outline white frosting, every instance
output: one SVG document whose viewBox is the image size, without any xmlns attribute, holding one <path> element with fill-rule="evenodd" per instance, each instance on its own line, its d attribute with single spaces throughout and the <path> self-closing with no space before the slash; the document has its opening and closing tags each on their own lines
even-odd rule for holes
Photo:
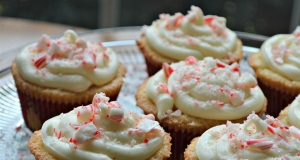
<svg viewBox="0 0 300 160">
<path fill-rule="evenodd" d="M 300 95 L 298 95 L 294 101 L 290 104 L 288 111 L 287 117 L 289 124 L 298 127 L 296 128 L 300 128 Z"/>
<path fill-rule="evenodd" d="M 293 34 L 282 34 L 276 35 L 270 38 L 266 41 L 263 44 L 260 51 L 261 51 L 262 58 L 264 62 L 265 66 L 285 77 L 289 78 L 291 80 L 300 81 L 300 68 L 300 27 L 298 26 L 294 32 Z"/>
<path fill-rule="evenodd" d="M 108 160 L 143 160 L 152 156 L 162 145 L 164 138 L 164 131 L 154 119 L 154 115 L 143 115 L 132 112 L 127 112 L 123 110 L 118 102 L 108 102 L 109 98 L 102 93 L 95 95 L 92 104 L 76 108 L 70 112 L 50 119 L 45 122 L 42 127 L 42 140 L 48 152 L 60 159 L 67 159 L 74 160 L 78 159 L 91 160 L 99 159 Z"/>
<path fill-rule="evenodd" d="M 46 35 L 42 36 L 38 43 L 32 44 L 24 48 L 20 54 L 18 54 L 15 60 L 18 70 L 22 77 L 24 79 L 34 84 L 41 86 L 62 89 L 75 92 L 82 92 L 88 89 L 92 85 L 101 86 L 111 81 L 116 75 L 118 68 L 118 63 L 117 55 L 111 49 L 103 47 L 101 43 L 93 43 L 79 38 L 75 32 L 68 29 L 64 34 L 64 36 L 58 39 L 51 39 Z"/>
<path fill-rule="evenodd" d="M 265 98 L 261 90 L 257 85 L 257 81 L 251 74 L 246 72 L 242 73 L 239 69 L 240 66 L 236 63 L 228 65 L 210 57 L 207 57 L 200 61 L 191 56 L 184 61 L 174 63 L 169 66 L 165 64 L 163 65 L 163 69 L 150 78 L 146 87 L 146 93 L 153 101 L 157 107 L 158 111 L 158 118 L 161 119 L 165 118 L 168 110 L 172 110 L 174 106 L 182 111 L 184 113 L 196 117 L 219 120 L 227 120 L 238 119 L 246 116 L 253 111 L 258 112 L 265 106 Z"/>
<path fill-rule="evenodd" d="M 161 54 L 172 59 L 179 60 L 183 60 L 189 55 L 202 59 L 208 56 L 221 59 L 225 62 L 229 62 L 232 57 L 232 52 L 236 49 L 237 37 L 235 33 L 227 28 L 226 27 L 226 19 L 222 17 L 212 16 L 204 16 L 202 11 L 199 7 L 192 6 L 190 12 L 185 16 L 180 13 L 176 13 L 175 15 L 171 16 L 167 14 L 161 14 L 160 19 L 156 21 L 150 26 L 145 30 L 145 34 L 148 44 Z"/>
<path fill-rule="evenodd" d="M 241 159 L 256 160 L 260 159 L 269 160 L 281 159 L 284 160 L 295 159 L 300 160 L 300 130 L 293 126 L 289 127 L 282 125 L 280 121 L 269 116 L 268 115 L 266 120 L 263 120 L 253 113 L 254 114 L 249 115 L 247 120 L 242 124 L 232 124 L 229 120 L 226 125 L 222 125 L 211 128 L 202 134 L 198 140 L 196 146 L 196 154 L 200 160 L 205 159 L 212 159 L 216 160 L 220 159 L 240 160 Z"/>
</svg>

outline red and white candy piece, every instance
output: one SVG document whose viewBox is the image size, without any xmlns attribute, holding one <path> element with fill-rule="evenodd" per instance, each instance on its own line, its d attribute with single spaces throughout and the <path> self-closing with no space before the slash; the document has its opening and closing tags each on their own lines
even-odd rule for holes
<svg viewBox="0 0 300 160">
<path fill-rule="evenodd" d="M 137 128 L 139 132 L 147 133 L 148 132 L 155 128 L 155 127 L 159 125 L 160 124 L 156 121 L 155 121 L 148 119 L 142 119 L 142 121 L 141 119 L 136 127 L 136 130 Z"/>
<path fill-rule="evenodd" d="M 239 72 L 240 70 L 240 65 L 237 63 L 232 63 L 234 64 L 230 65 L 230 68 L 232 72 Z"/>
<path fill-rule="evenodd" d="M 82 62 L 82 64 L 83 66 L 88 68 L 91 69 L 95 69 L 96 67 L 96 57 L 95 53 L 91 52 L 84 52 L 84 58 Z"/>
<path fill-rule="evenodd" d="M 79 38 L 75 41 L 77 42 L 75 43 L 77 47 L 83 48 L 87 48 L 87 42 L 81 38 Z"/>
<path fill-rule="evenodd" d="M 246 141 L 247 145 L 248 145 L 252 147 L 259 148 L 260 150 L 264 150 L 272 148 L 272 147 L 274 143 L 273 141 L 260 139 L 250 139 Z"/>
<path fill-rule="evenodd" d="M 193 56 L 188 56 L 185 60 L 185 62 L 188 64 L 192 64 L 190 65 L 197 63 L 198 60 L 196 60 L 198 59 Z"/>
<path fill-rule="evenodd" d="M 156 90 L 160 93 L 169 93 L 168 87 L 167 84 L 160 84 L 157 88 Z"/>
<path fill-rule="evenodd" d="M 114 121 L 118 122 L 122 121 L 123 117 L 124 117 L 124 113 L 122 109 L 118 108 L 111 108 L 109 114 L 108 118 Z"/>
<path fill-rule="evenodd" d="M 234 106 L 239 106 L 243 104 L 244 103 L 242 95 L 238 92 L 236 91 L 232 91 L 229 95 L 229 103 Z"/>
<path fill-rule="evenodd" d="M 167 78 L 171 75 L 174 70 L 169 64 L 165 63 L 164 62 L 162 66 L 163 70 L 163 71 L 165 75 Z"/>
<path fill-rule="evenodd" d="M 195 41 L 194 42 L 193 38 L 189 37 L 187 39 L 188 43 L 192 46 L 196 46 L 197 45 Z"/>
<path fill-rule="evenodd" d="M 47 35 L 42 35 L 41 39 L 39 40 L 36 46 L 38 50 L 45 50 L 49 48 L 47 47 L 50 47 L 51 40 L 49 36 Z"/>
<path fill-rule="evenodd" d="M 114 107 L 121 108 L 121 106 L 119 102 L 117 101 L 112 101 L 109 103 L 109 107 Z"/>
<path fill-rule="evenodd" d="M 75 132 L 73 135 L 72 140 L 72 142 L 71 142 L 71 138 L 70 141 L 71 143 L 75 144 L 74 142 L 76 142 L 77 145 L 81 144 L 89 140 L 95 136 L 95 133 L 98 133 L 98 131 L 95 125 L 91 122 L 80 126 Z"/>
<path fill-rule="evenodd" d="M 226 66 L 226 64 L 218 60 L 216 60 L 216 66 L 219 68 L 225 68 Z"/>
<path fill-rule="evenodd" d="M 204 20 L 205 22 L 209 27 L 214 28 L 213 24 L 212 26 L 212 21 L 216 19 L 218 17 L 214 16 L 205 16 Z"/>
<path fill-rule="evenodd" d="M 33 65 L 38 69 L 40 69 L 46 67 L 47 63 L 46 59 L 47 61 L 47 55 L 45 54 L 43 55 L 38 57 L 32 60 L 33 61 Z"/>
<path fill-rule="evenodd" d="M 82 123 L 89 122 L 93 121 L 94 115 L 95 117 L 95 113 L 94 106 L 92 105 L 89 105 L 80 107 L 79 108 L 75 110 L 78 110 L 77 115 L 77 120 Z"/>
<path fill-rule="evenodd" d="M 297 128 L 293 126 L 292 126 L 288 128 L 290 129 L 289 130 L 292 136 L 298 139 L 300 139 L 300 130 Z"/>
</svg>

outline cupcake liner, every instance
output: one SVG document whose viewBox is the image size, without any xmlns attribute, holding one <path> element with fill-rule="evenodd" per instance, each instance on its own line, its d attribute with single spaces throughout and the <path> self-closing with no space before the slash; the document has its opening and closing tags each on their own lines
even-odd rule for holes
<svg viewBox="0 0 300 160">
<path fill-rule="evenodd" d="M 269 85 L 265 85 L 266 81 L 265 83 L 258 79 L 258 85 L 259 85 L 268 101 L 267 112 L 267 114 L 273 116 L 273 117 L 277 117 L 281 111 L 282 110 L 287 106 L 295 99 L 298 94 L 291 93 L 287 92 L 282 92 L 282 91 L 275 88 L 273 88 L 277 86 L 272 87 Z"/>
<path fill-rule="evenodd" d="M 185 132 L 177 131 L 174 129 L 170 129 L 166 126 L 163 126 L 163 127 L 167 133 L 168 132 L 171 136 L 172 138 L 171 142 L 172 144 L 171 149 L 172 153 L 170 158 L 168 159 L 171 160 L 183 160 L 184 158 L 184 151 L 189 143 L 190 143 L 192 139 L 196 137 L 202 135 L 200 134 L 196 134 Z"/>
<path fill-rule="evenodd" d="M 159 54 L 152 48 L 148 45 L 146 39 L 143 35 L 140 41 L 136 40 L 137 45 L 142 52 L 143 53 L 147 68 L 148 75 L 151 76 L 155 74 L 157 72 L 162 68 L 162 63 L 164 62 L 169 63 L 176 62 L 176 60 L 168 58 Z"/>
<path fill-rule="evenodd" d="M 42 98 L 38 98 L 32 97 L 26 94 L 26 92 L 22 92 L 21 90 L 17 90 L 18 94 L 22 111 L 22 113 L 26 126 L 32 131 L 39 130 L 42 126 L 43 123 L 47 120 L 62 113 L 66 113 L 70 111 L 75 107 L 83 105 L 87 105 L 91 103 L 80 103 L 54 102 L 50 102 Z M 118 95 L 111 97 L 111 100 L 116 100 L 116 99 Z"/>
<path fill-rule="evenodd" d="M 58 115 L 62 113 L 68 112 L 74 108 L 83 105 L 88 105 L 92 101 L 93 97 L 96 93 L 104 92 L 110 99 L 111 101 L 116 100 L 120 90 L 123 83 L 123 76 L 125 75 L 126 71 L 125 67 L 121 64 L 117 74 L 115 78 L 109 83 L 103 86 L 92 86 L 87 90 L 81 93 L 77 93 L 50 88 L 42 87 L 32 84 L 22 79 L 16 67 L 14 62 L 11 67 L 12 74 L 14 79 L 20 101 L 23 116 L 25 123 L 30 130 L 34 131 L 40 129 L 45 120 Z"/>
</svg>

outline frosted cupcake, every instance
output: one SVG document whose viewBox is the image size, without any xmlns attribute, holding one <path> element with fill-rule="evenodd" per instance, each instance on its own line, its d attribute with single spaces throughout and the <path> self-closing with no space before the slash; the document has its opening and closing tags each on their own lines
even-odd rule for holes
<svg viewBox="0 0 300 160">
<path fill-rule="evenodd" d="M 289 104 L 293 101 L 296 96 L 300 93 L 300 52 L 300 27 L 297 27 L 293 34 L 282 34 L 276 35 L 272 37 L 265 41 L 261 47 L 259 52 L 254 54 L 250 57 L 249 62 L 250 66 L 255 70 L 259 85 L 262 89 L 268 100 L 268 106 L 267 113 L 275 117 L 277 117 L 281 110 L 285 108 Z"/>
<path fill-rule="evenodd" d="M 39 41 L 24 48 L 16 57 L 11 67 L 12 74 L 14 79 L 21 105 L 23 115 L 26 125 L 32 130 L 36 130 L 40 129 L 44 121 L 62 112 L 68 112 L 77 106 L 89 104 L 93 97 L 96 93 L 103 92 L 108 96 L 112 97 L 112 99 L 116 99 L 123 83 L 123 78 L 126 72 L 125 66 L 118 62 L 117 54 L 110 49 L 102 46 L 102 44 L 90 42 L 78 37 L 75 31 L 67 30 L 61 38 L 57 39 L 52 39 L 44 34 Z"/>
<path fill-rule="evenodd" d="M 138 89 L 136 96 L 137 106 L 143 109 L 146 114 L 154 114 L 166 131 L 170 133 L 172 138 L 173 156 L 177 154 L 182 154 L 187 144 L 195 137 L 200 135 L 205 131 L 210 128 L 217 125 L 225 124 L 227 120 L 232 120 L 235 122 L 243 122 L 249 114 L 253 111 L 262 116 L 266 109 L 266 100 L 261 90 L 257 85 L 256 79 L 249 73 L 240 71 L 237 63 L 229 65 L 207 56 L 204 60 L 199 61 L 194 57 L 190 57 L 183 61 L 169 65 L 164 63 L 163 68 L 153 76 L 146 80 Z"/>
<path fill-rule="evenodd" d="M 294 126 L 298 128 L 300 128 L 300 95 L 298 95 L 292 103 L 281 111 L 278 117 L 279 120 L 284 124 L 290 126 Z"/>
<path fill-rule="evenodd" d="M 91 105 L 78 107 L 68 113 L 54 117 L 46 121 L 40 131 L 36 131 L 29 141 L 28 146 L 32 154 L 38 159 L 58 160 L 59 159 L 70 159 L 74 160 L 78 159 L 91 160 L 146 160 L 155 159 L 160 160 L 167 159 L 170 155 L 171 139 L 168 133 L 165 133 L 164 131 L 154 119 L 154 115 L 142 115 L 137 113 L 124 111 L 117 101 L 108 102 L 109 98 L 102 93 L 95 95 Z"/>
<path fill-rule="evenodd" d="M 212 159 L 217 160 L 226 159 L 235 160 L 246 159 L 250 160 L 267 159 L 300 159 L 300 130 L 293 126 L 288 127 L 276 119 L 268 115 L 265 120 L 260 119 L 256 114 L 250 114 L 244 123 L 240 124 L 228 121 L 226 125 L 216 126 L 206 131 L 199 137 L 195 138 L 187 148 L 184 154 L 185 156 L 185 160 L 197 160 Z"/>
<path fill-rule="evenodd" d="M 152 25 L 144 28 L 141 35 L 141 39 L 136 42 L 143 53 L 146 61 L 148 74 L 151 76 L 160 70 L 163 62 L 169 63 L 176 62 L 183 60 L 189 56 L 193 56 L 200 60 L 201 60 L 205 57 L 212 57 L 220 59 L 223 62 L 230 64 L 238 61 L 243 57 L 242 44 L 235 33 L 226 27 L 226 18 L 209 15 L 204 17 L 202 10 L 195 6 L 191 6 L 191 9 L 186 16 L 180 13 L 176 13 L 175 15 L 161 14 L 159 19 L 153 22 Z"/>
</svg>

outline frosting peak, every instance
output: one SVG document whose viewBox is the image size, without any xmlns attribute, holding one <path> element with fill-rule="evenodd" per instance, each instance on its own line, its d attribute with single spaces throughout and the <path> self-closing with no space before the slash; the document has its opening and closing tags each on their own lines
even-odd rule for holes
<svg viewBox="0 0 300 160">
<path fill-rule="evenodd" d="M 61 38 L 57 39 L 51 39 L 48 35 L 43 35 L 37 43 L 25 47 L 20 54 L 16 57 L 15 61 L 22 78 L 30 82 L 41 86 L 62 89 L 75 92 L 82 92 L 88 89 L 92 85 L 102 86 L 112 80 L 116 75 L 118 67 L 118 60 L 116 54 L 110 49 L 105 47 L 100 43 L 95 43 L 87 41 L 81 38 L 72 30 L 67 30 Z"/>
<path fill-rule="evenodd" d="M 220 59 L 225 62 L 228 63 L 232 57 L 232 54 L 236 48 L 237 38 L 235 33 L 230 30 L 226 27 L 226 19 L 222 17 L 207 15 L 209 16 L 204 16 L 202 11 L 199 7 L 191 6 L 191 9 L 186 16 L 180 13 L 176 13 L 175 15 L 163 14 L 159 15 L 160 19 L 152 23 L 145 31 L 145 36 L 147 40 L 147 43 L 157 51 L 164 56 L 177 60 L 184 60 L 187 56 L 191 55 L 197 57 L 198 59 L 202 59 L 209 56 Z"/>
<path fill-rule="evenodd" d="M 75 108 L 74 110 L 66 114 L 62 114 L 45 122 L 42 128 L 42 138 L 47 150 L 52 154 L 62 159 L 114 159 L 118 160 L 127 159 L 146 159 L 158 150 L 162 144 L 164 137 L 164 131 L 154 119 L 154 115 L 142 115 L 132 112 L 126 112 L 117 101 L 109 102 L 109 98 L 102 93 L 95 95 L 92 104 Z"/>
<path fill-rule="evenodd" d="M 189 56 L 183 61 L 169 65 L 165 63 L 163 65 L 163 69 L 153 76 L 148 82 L 146 88 L 146 92 L 156 105 L 158 109 L 158 118 L 161 119 L 167 117 L 168 110 L 172 110 L 174 105 L 184 113 L 196 117 L 220 120 L 233 119 L 238 119 L 246 116 L 253 111 L 258 112 L 264 107 L 265 99 L 263 93 L 257 85 L 256 79 L 249 73 L 240 71 L 240 66 L 236 63 L 228 65 L 218 60 L 208 57 L 201 61 L 198 61 L 195 57 Z"/>
<path fill-rule="evenodd" d="M 281 159 L 299 158 L 300 152 L 300 130 L 293 126 L 289 127 L 281 124 L 279 120 L 269 116 L 266 117 L 266 120 L 263 120 L 253 113 L 248 116 L 246 121 L 242 124 L 234 124 L 228 121 L 226 125 L 217 126 L 210 129 L 201 135 L 197 143 L 196 148 L 196 153 L 199 159 L 254 159 Z"/>
</svg>

